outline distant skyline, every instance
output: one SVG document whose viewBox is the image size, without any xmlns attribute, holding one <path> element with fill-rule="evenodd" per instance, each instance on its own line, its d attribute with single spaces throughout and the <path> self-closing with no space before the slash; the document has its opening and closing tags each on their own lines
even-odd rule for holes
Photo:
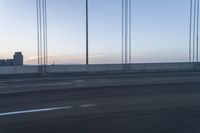
<svg viewBox="0 0 200 133">
<path fill-rule="evenodd" d="M 14 57 L 7 59 L 9 58 L 6 59 L 0 58 L 0 66 L 23 66 L 23 56 L 22 52 L 15 52 L 13 56 Z"/>
<path fill-rule="evenodd" d="M 190 0 L 132 0 L 133 13 L 132 22 L 132 41 L 133 39 L 132 49 L 133 53 L 132 62 L 138 63 L 143 62 L 184 62 L 188 61 L 188 41 L 189 19 L 189 8 Z M 49 64 L 85 64 L 85 0 L 47 0 L 48 12 L 48 34 L 49 56 Z M 0 51 L 0 58 L 10 58 L 10 55 L 16 51 L 23 51 L 25 64 L 35 64 L 37 61 L 36 8 L 35 0 L 0 0 L 0 42 L 1 46 Z M 89 0 L 89 43 L 90 63 L 121 63 L 121 0 Z"/>
</svg>

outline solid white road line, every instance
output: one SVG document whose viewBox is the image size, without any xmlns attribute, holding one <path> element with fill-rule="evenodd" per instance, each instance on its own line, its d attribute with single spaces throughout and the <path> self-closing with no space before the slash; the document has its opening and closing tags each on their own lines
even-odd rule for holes
<svg viewBox="0 0 200 133">
<path fill-rule="evenodd" d="M 52 111 L 61 110 L 74 108 L 71 106 L 67 106 L 65 107 L 59 107 L 51 108 L 37 109 L 32 110 L 18 111 L 12 112 L 0 113 L 0 116 L 6 116 L 13 115 L 26 114 L 30 113 L 45 112 Z"/>
</svg>

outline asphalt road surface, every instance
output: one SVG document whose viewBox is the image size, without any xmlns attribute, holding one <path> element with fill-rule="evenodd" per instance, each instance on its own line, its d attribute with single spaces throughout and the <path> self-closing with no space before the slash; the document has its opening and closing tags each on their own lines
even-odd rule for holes
<svg viewBox="0 0 200 133">
<path fill-rule="evenodd" d="M 174 72 L 169 73 L 127 73 L 93 74 L 45 76 L 39 77 L 40 76 L 2 77 L 0 79 L 0 133 L 200 133 L 200 73 L 196 72 Z"/>
</svg>

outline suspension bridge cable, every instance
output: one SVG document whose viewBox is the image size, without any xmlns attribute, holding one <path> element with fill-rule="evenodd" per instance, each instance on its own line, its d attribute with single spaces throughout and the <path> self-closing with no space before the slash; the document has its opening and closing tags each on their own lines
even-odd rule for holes
<svg viewBox="0 0 200 133">
<path fill-rule="evenodd" d="M 38 4 L 39 8 L 39 25 L 40 39 L 40 64 L 42 67 L 43 60 L 42 56 L 44 55 L 42 55 L 43 51 L 42 40 L 43 36 L 42 38 L 42 5 L 41 0 L 39 0 L 39 6 Z"/>
<path fill-rule="evenodd" d="M 122 0 L 122 64 L 124 64 L 124 0 Z"/>
<path fill-rule="evenodd" d="M 42 23 L 43 27 L 42 25 L 43 29 L 42 27 L 43 33 L 43 64 L 45 68 L 46 65 L 46 43 L 45 39 L 46 41 L 45 28 L 45 2 L 46 1 L 42 0 Z"/>
<path fill-rule="evenodd" d="M 195 52 L 196 38 L 196 0 L 194 0 L 194 18 L 193 31 L 193 62 L 195 62 Z"/>
<path fill-rule="evenodd" d="M 88 24 L 88 0 L 86 0 L 86 65 L 90 64 L 89 63 L 89 49 L 88 51 L 89 47 L 89 38 L 88 35 L 89 37 L 88 32 L 88 27 L 89 29 Z"/>
<path fill-rule="evenodd" d="M 37 19 L 37 48 L 38 62 L 38 67 L 40 64 L 40 39 L 39 26 L 39 0 L 36 0 L 36 5 Z"/>
<path fill-rule="evenodd" d="M 196 44 L 197 42 L 196 47 L 196 59 L 198 63 L 199 61 L 199 0 L 197 0 L 197 34 L 196 32 L 197 36 L 196 35 L 197 39 L 196 37 Z"/>
<path fill-rule="evenodd" d="M 132 61 L 132 5 L 130 4 L 132 4 L 131 0 L 129 0 L 129 62 L 131 65 Z"/>
<path fill-rule="evenodd" d="M 47 4 L 46 0 L 45 1 L 45 29 L 46 41 L 45 39 L 46 47 L 46 63 L 48 66 L 48 31 L 47 27 L 48 29 L 47 16 Z"/>
<path fill-rule="evenodd" d="M 193 61 L 192 60 L 191 55 L 192 57 L 192 20 L 193 6 L 193 0 L 191 0 L 190 3 L 190 18 L 189 31 L 189 62 Z"/>
<path fill-rule="evenodd" d="M 127 65 L 128 62 L 128 0 L 126 0 L 125 3 L 125 61 Z"/>
</svg>

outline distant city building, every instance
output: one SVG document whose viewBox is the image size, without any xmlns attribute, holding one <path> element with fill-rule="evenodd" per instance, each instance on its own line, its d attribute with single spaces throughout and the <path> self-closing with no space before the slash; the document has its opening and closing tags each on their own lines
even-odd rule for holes
<svg viewBox="0 0 200 133">
<path fill-rule="evenodd" d="M 6 60 L 5 59 L 1 59 L 0 62 L 0 66 L 5 66 L 6 62 Z"/>
<path fill-rule="evenodd" d="M 22 52 L 15 52 L 14 57 L 13 55 L 13 59 L 0 59 L 0 66 L 23 66 L 23 57 Z"/>
<path fill-rule="evenodd" d="M 14 64 L 14 60 L 12 59 L 6 59 L 5 66 L 13 66 Z"/>
<path fill-rule="evenodd" d="M 15 52 L 14 57 L 13 55 L 14 64 L 12 65 L 17 66 L 23 66 L 23 56 L 21 52 Z"/>
</svg>

